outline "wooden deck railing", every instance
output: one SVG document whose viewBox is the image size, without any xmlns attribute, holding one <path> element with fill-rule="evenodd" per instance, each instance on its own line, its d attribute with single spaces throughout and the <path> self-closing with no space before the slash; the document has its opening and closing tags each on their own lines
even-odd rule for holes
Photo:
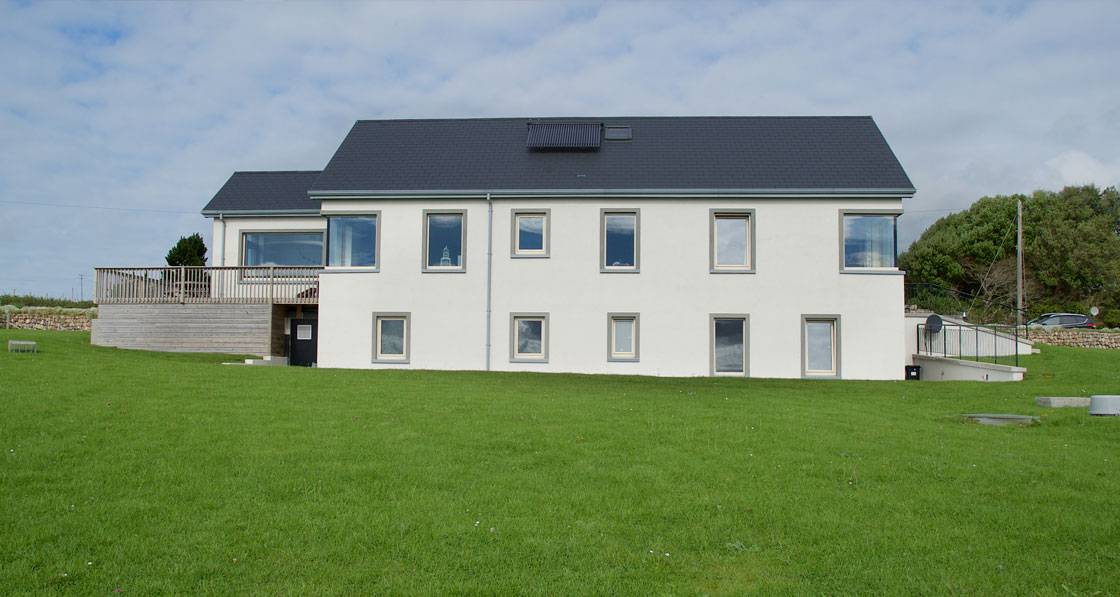
<svg viewBox="0 0 1120 597">
<path fill-rule="evenodd" d="M 318 304 L 318 277 L 321 267 L 264 266 L 210 267 L 184 267 L 151 267 L 95 268 L 95 284 L 94 301 L 99 304 L 202 304 L 211 303 L 234 304 Z"/>
</svg>

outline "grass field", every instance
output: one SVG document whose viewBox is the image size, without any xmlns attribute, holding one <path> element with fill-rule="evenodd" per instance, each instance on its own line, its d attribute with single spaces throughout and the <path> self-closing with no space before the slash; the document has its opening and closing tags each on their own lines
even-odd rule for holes
<svg viewBox="0 0 1120 597">
<path fill-rule="evenodd" d="M 1083 409 L 1047 410 L 1034 407 L 1034 396 L 1120 393 L 1120 352 L 1049 347 L 1026 361 L 1029 381 L 1013 384 L 692 379 L 432 372 L 375 372 L 221 366 L 222 356 L 147 353 L 89 347 L 87 333 L 0 331 L 0 337 L 39 340 L 40 354 L 0 354 L 0 593 L 141 594 L 191 593 L 626 594 L 851 593 L 1120 594 L 1120 418 L 1089 418 Z M 1036 414 L 1042 423 L 1024 428 L 994 428 L 963 422 L 958 414 L 979 411 Z"/>
</svg>

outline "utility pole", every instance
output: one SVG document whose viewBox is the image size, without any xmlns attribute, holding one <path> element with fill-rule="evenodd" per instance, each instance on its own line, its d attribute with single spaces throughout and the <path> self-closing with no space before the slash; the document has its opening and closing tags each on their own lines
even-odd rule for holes
<svg viewBox="0 0 1120 597">
<path fill-rule="evenodd" d="M 1017 240 L 1016 244 L 1017 250 L 1016 273 L 1016 325 L 1020 327 L 1023 323 L 1023 257 L 1022 236 L 1023 232 L 1022 221 L 1022 199 L 1017 200 Z"/>
<path fill-rule="evenodd" d="M 84 274 L 79 274 L 80 288 L 79 296 L 79 300 L 84 301 Z"/>
</svg>

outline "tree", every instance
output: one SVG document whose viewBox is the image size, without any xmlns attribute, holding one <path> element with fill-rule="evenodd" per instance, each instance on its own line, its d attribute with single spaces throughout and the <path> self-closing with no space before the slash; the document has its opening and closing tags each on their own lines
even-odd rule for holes
<svg viewBox="0 0 1120 597">
<path fill-rule="evenodd" d="M 165 257 L 168 266 L 204 266 L 206 263 L 206 257 L 207 249 L 203 240 L 199 232 L 186 237 L 181 237 L 178 241 L 169 251 Z"/>
<path fill-rule="evenodd" d="M 900 267 L 908 272 L 909 302 L 944 311 L 972 310 L 971 320 L 1012 320 L 1015 291 L 1015 241 L 1014 232 L 1016 201 L 1023 200 L 1024 226 L 1025 297 L 1031 315 L 1046 311 L 1087 311 L 1089 307 L 1120 308 L 1120 196 L 1114 187 L 1102 191 L 1093 186 L 1076 186 L 1057 191 L 1037 191 L 1029 196 L 1021 195 L 983 197 L 966 210 L 943 218 L 932 224 L 910 248 L 899 256 Z"/>
</svg>

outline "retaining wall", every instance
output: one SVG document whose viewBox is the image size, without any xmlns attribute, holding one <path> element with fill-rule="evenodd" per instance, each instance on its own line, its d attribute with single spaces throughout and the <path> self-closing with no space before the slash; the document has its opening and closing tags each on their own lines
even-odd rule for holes
<svg viewBox="0 0 1120 597">
<path fill-rule="evenodd" d="M 1029 333 L 1029 337 L 1032 342 L 1063 346 L 1067 346 L 1087 348 L 1120 349 L 1120 331 L 1101 331 L 1078 329 L 1037 330 L 1032 328 Z"/>
</svg>

